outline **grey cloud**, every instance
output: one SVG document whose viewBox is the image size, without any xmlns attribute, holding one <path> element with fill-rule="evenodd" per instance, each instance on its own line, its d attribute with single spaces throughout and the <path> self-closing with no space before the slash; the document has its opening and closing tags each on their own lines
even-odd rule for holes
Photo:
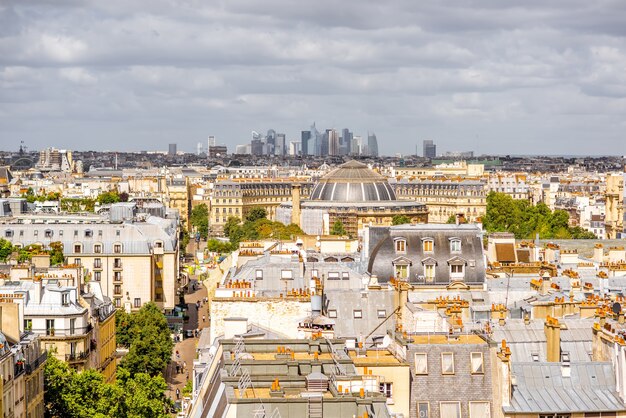
<svg viewBox="0 0 626 418">
<path fill-rule="evenodd" d="M 249 130 L 277 129 L 293 140 L 315 119 L 319 126 L 350 127 L 363 136 L 371 129 L 383 140 L 386 153 L 413 152 L 415 143 L 429 137 L 440 143 L 443 150 L 478 147 L 481 152 L 528 153 L 533 143 L 549 153 L 558 153 L 565 145 L 576 144 L 579 153 L 597 153 L 604 143 L 607 153 L 626 153 L 622 134 L 626 109 L 626 45 L 625 38 L 626 4 L 617 0 L 568 0 L 550 1 L 530 0 L 518 6 L 496 0 L 435 2 L 357 0 L 302 2 L 238 0 L 207 2 L 198 0 L 104 1 L 9 0 L 0 7 L 0 144 L 14 144 L 18 137 L 37 147 L 52 145 L 84 149 L 87 137 L 91 147 L 165 148 L 167 142 L 179 142 L 179 148 L 191 150 L 210 133 L 231 146 L 249 140 Z"/>
</svg>

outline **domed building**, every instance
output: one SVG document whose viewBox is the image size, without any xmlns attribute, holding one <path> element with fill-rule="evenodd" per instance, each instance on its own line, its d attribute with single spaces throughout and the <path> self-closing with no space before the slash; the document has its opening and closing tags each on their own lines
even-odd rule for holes
<svg viewBox="0 0 626 418">
<path fill-rule="evenodd" d="M 403 215 L 409 217 L 413 223 L 426 223 L 428 214 L 425 205 L 418 202 L 398 201 L 394 191 L 385 177 L 372 170 L 365 164 L 352 160 L 341 165 L 321 178 L 314 187 L 309 199 L 300 200 L 300 187 L 296 184 L 292 186 L 292 201 L 281 204 L 277 211 L 277 220 L 286 223 L 296 223 L 309 235 L 327 235 L 335 222 L 340 220 L 348 234 L 354 237 L 359 236 L 364 226 L 390 226 L 395 215 Z"/>
</svg>

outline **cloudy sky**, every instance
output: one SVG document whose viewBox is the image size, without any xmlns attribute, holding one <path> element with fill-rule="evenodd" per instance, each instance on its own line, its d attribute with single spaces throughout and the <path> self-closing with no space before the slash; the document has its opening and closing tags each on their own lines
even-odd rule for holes
<svg viewBox="0 0 626 418">
<path fill-rule="evenodd" d="M 626 154 L 626 2 L 622 0 L 431 1 L 307 0 L 293 1 L 269 0 L 105 0 L 0 0 L 0 149 L 17 149 L 22 139 L 32 150 L 47 146 L 72 149 L 165 150 L 169 142 L 177 142 L 179 150 L 193 150 L 211 134 L 230 147 L 249 141 L 252 129 L 263 133 L 272 127 L 294 141 L 315 120 L 319 128 L 349 128 L 360 136 L 375 131 L 384 154 L 413 153 L 423 139 L 434 139 L 440 150 L 472 150 L 482 153 L 517 154 Z"/>
</svg>

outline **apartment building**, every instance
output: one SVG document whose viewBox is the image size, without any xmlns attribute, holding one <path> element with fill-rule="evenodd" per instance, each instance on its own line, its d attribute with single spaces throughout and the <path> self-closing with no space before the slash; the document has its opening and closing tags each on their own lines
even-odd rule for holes
<svg viewBox="0 0 626 418">
<path fill-rule="evenodd" d="M 485 215 L 487 206 L 486 199 L 487 190 L 484 182 L 471 180 L 439 180 L 409 181 L 403 180 L 392 185 L 398 199 L 415 201 L 425 204 L 428 210 L 428 223 L 447 223 L 451 217 L 462 216 L 466 221 L 471 223 L 478 222 Z"/>
<path fill-rule="evenodd" d="M 528 173 L 515 173 L 497 172 L 495 173 L 490 173 L 487 180 L 487 193 L 492 191 L 509 195 L 514 199 L 526 200 L 530 200 L 530 191 L 528 183 Z"/>
<path fill-rule="evenodd" d="M 292 185 L 296 180 L 272 179 L 249 179 L 220 180 L 215 183 L 211 200 L 209 222 L 212 232 L 221 232 L 228 218 L 232 216 L 243 219 L 252 208 L 260 207 L 266 210 L 270 220 L 277 220 L 276 213 L 277 209 L 282 203 L 291 201 L 292 195 Z M 300 186 L 301 196 L 308 197 L 313 187 L 313 182 L 297 182 Z"/>
<path fill-rule="evenodd" d="M 26 215 L 14 217 L 0 218 L 0 235 L 20 248 L 34 243 L 46 248 L 53 242 L 62 242 L 67 263 L 83 266 L 86 281 L 99 282 L 104 296 L 110 297 L 116 308 L 123 308 L 128 311 L 137 310 L 146 302 L 152 301 L 165 310 L 172 310 L 176 303 L 175 285 L 179 270 L 177 219 L 138 214 L 134 204 L 114 204 L 109 215 Z"/>
</svg>

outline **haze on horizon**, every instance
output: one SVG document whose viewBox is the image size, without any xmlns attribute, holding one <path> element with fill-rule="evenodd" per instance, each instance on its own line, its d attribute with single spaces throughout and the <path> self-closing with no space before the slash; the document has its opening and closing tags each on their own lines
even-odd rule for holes
<svg viewBox="0 0 626 418">
<path fill-rule="evenodd" d="M 626 155 L 626 2 L 615 0 L 526 1 L 522 7 L 494 0 L 432 2 L 398 1 L 391 4 L 366 0 L 300 2 L 236 0 L 209 2 L 190 0 L 87 1 L 7 0 L 0 3 L 0 150 L 18 149 L 21 139 L 33 150 L 51 146 L 70 149 L 167 150 L 167 143 L 177 143 L 179 150 L 192 151 L 211 134 L 233 151 L 235 144 L 249 142 L 252 129 L 263 133 L 272 127 L 294 141 L 314 120 L 319 128 L 350 128 L 357 135 L 377 134 L 381 154 L 414 153 L 423 139 L 434 139 L 440 152 L 473 150 L 478 153 L 511 154 Z"/>
</svg>

